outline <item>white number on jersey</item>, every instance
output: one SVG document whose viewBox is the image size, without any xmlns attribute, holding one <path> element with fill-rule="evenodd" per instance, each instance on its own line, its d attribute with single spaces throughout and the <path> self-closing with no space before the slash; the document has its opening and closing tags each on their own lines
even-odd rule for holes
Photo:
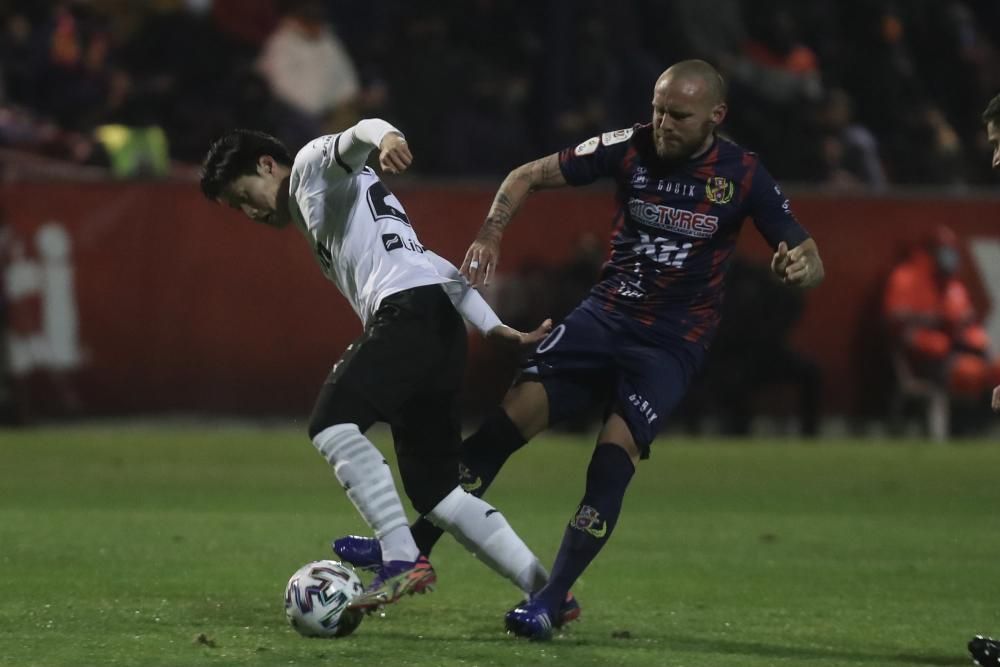
<svg viewBox="0 0 1000 667">
<path fill-rule="evenodd" d="M 638 254 L 645 254 L 658 263 L 680 268 L 688 255 L 688 251 L 692 247 L 692 243 L 684 243 L 678 247 L 676 241 L 662 237 L 651 238 L 648 234 L 640 231 L 640 242 L 633 247 L 633 251 Z"/>
<path fill-rule="evenodd" d="M 398 220 L 411 227 L 411 225 L 405 213 L 402 209 L 397 198 L 387 189 L 381 181 L 377 181 L 369 187 L 367 194 L 367 201 L 371 211 L 373 218 L 376 222 L 384 218 L 390 218 Z"/>
</svg>

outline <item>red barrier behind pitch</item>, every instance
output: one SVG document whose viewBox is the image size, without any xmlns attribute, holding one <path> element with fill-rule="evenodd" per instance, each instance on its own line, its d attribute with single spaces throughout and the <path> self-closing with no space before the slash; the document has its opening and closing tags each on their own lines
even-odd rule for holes
<svg viewBox="0 0 1000 667">
<path fill-rule="evenodd" d="M 232 211 L 207 203 L 192 184 L 89 183 L 85 184 L 19 184 L 0 187 L 5 222 L 13 229 L 13 261 L 6 271 L 16 365 L 33 414 L 40 415 L 73 412 L 89 415 L 190 411 L 307 416 L 318 387 L 346 344 L 361 331 L 358 320 L 334 287 L 323 278 L 300 235 L 291 229 L 277 231 L 253 224 Z M 877 299 L 885 273 L 904 242 L 919 238 L 938 224 L 950 224 L 967 243 L 974 238 L 1000 244 L 1000 199 L 854 198 L 801 195 L 793 198 L 793 209 L 818 241 L 827 267 L 827 282 L 812 293 L 795 342 L 818 358 L 826 374 L 827 411 L 841 413 L 863 412 L 878 385 L 871 341 L 878 336 Z M 585 230 L 607 235 L 613 203 L 609 192 L 598 189 L 535 194 L 509 229 L 503 248 L 502 268 L 511 269 L 531 260 L 550 262 L 565 260 L 577 236 Z M 396 189 L 425 244 L 458 265 L 488 208 L 492 189 L 397 185 Z M 969 260 L 965 270 L 984 315 L 991 303 L 975 262 Z M 741 237 L 741 251 L 766 259 L 769 252 L 748 222 Z M 504 388 L 471 384 L 489 402 Z M 60 255 L 58 227 L 67 232 L 68 256 Z"/>
</svg>

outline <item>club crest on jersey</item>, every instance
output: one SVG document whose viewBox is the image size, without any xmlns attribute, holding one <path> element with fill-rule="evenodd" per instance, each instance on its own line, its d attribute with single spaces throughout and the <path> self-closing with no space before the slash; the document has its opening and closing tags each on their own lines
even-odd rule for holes
<svg viewBox="0 0 1000 667">
<path fill-rule="evenodd" d="M 728 203 L 732 200 L 734 193 L 734 185 L 732 181 L 723 177 L 716 176 L 709 179 L 706 183 L 705 189 L 707 199 L 716 204 L 724 204 Z"/>
</svg>

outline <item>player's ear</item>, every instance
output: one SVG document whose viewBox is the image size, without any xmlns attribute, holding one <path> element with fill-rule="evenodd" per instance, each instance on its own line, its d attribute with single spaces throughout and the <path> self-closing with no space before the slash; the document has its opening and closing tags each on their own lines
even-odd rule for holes
<svg viewBox="0 0 1000 667">
<path fill-rule="evenodd" d="M 723 102 L 716 105 L 713 109 L 711 119 L 716 125 L 720 125 L 723 122 L 728 110 L 727 103 Z"/>
<path fill-rule="evenodd" d="M 723 120 L 726 118 L 726 113 L 729 109 L 725 102 L 721 102 L 716 104 L 714 109 L 712 109 L 712 119 L 716 125 L 721 125 Z"/>
<path fill-rule="evenodd" d="M 258 175 L 263 176 L 273 173 L 275 163 L 274 159 L 268 155 L 263 155 L 258 158 L 257 171 Z"/>
</svg>

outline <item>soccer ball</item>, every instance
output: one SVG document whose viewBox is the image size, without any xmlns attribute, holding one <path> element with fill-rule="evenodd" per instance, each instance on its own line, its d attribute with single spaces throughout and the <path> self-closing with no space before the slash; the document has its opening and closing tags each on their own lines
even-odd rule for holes
<svg viewBox="0 0 1000 667">
<path fill-rule="evenodd" d="M 285 591 L 285 612 L 290 625 L 300 634 L 310 637 L 341 637 L 351 634 L 363 620 L 363 611 L 347 608 L 350 601 L 363 591 L 363 585 L 358 575 L 349 567 L 337 561 L 329 560 L 319 560 L 304 565 L 290 578 Z"/>
</svg>

